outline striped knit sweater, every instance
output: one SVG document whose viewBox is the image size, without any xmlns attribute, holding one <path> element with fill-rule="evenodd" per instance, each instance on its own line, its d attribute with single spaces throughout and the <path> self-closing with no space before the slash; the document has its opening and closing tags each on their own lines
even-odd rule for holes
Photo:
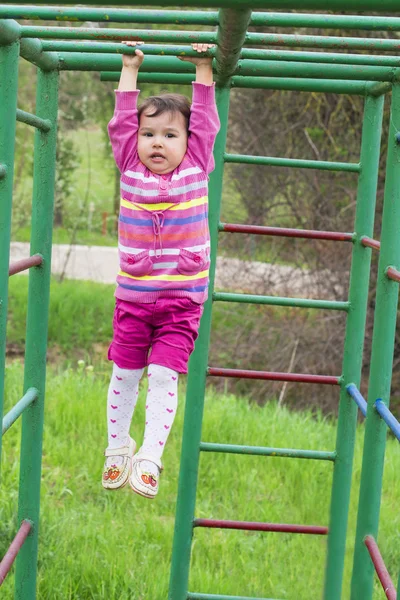
<svg viewBox="0 0 400 600">
<path fill-rule="evenodd" d="M 159 297 L 187 297 L 200 304 L 207 299 L 210 248 L 208 221 L 208 174 L 214 169 L 213 148 L 216 135 L 219 129 L 219 120 L 215 104 L 214 87 L 193 82 L 193 91 L 187 151 L 180 165 L 172 172 L 165 175 L 158 175 L 150 171 L 139 159 L 137 151 L 137 137 L 138 127 L 137 98 L 140 90 L 128 92 L 116 92 L 116 105 L 114 115 L 109 124 L 109 133 L 115 159 L 121 174 L 121 199 L 118 234 L 120 269 L 117 278 L 116 297 L 122 300 L 143 303 L 153 302 Z"/>
</svg>

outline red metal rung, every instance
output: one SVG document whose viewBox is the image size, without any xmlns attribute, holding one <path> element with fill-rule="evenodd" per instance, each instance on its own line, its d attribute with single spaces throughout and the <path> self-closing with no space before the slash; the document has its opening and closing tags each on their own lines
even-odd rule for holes
<svg viewBox="0 0 400 600">
<path fill-rule="evenodd" d="M 194 519 L 194 527 L 214 528 L 225 529 L 230 529 L 250 531 L 278 532 L 285 533 L 313 534 L 320 535 L 328 535 L 328 527 L 288 524 L 265 523 L 255 522 L 236 521 L 224 520 L 202 519 Z"/>
<path fill-rule="evenodd" d="M 373 536 L 369 535 L 365 538 L 364 542 L 367 548 L 374 566 L 379 579 L 381 583 L 385 593 L 388 600 L 396 600 L 397 596 L 396 590 L 391 579 L 379 550 L 378 546 Z"/>
<path fill-rule="evenodd" d="M 369 247 L 378 250 L 380 250 L 380 242 L 366 236 L 361 239 L 362 246 Z"/>
<path fill-rule="evenodd" d="M 289 228 L 269 227 L 263 226 L 222 223 L 220 225 L 220 230 L 225 232 L 240 233 L 244 233 L 273 236 L 297 238 L 314 239 L 333 241 L 344 241 L 351 242 L 354 234 L 350 233 L 310 230 L 306 230 Z"/>
<path fill-rule="evenodd" d="M 33 525 L 28 521 L 22 521 L 20 528 L 10 546 L 7 552 L 4 557 L 0 563 L 0 587 L 5 579 L 13 564 L 18 553 L 25 541 Z"/>
<path fill-rule="evenodd" d="M 25 259 L 22 259 L 10 265 L 9 270 L 9 274 L 10 276 L 23 271 L 34 266 L 38 266 L 42 264 L 43 260 L 42 256 L 37 254 Z"/>
<path fill-rule="evenodd" d="M 389 267 L 386 272 L 386 273 L 388 277 L 389 278 L 395 281 L 400 282 L 400 272 L 394 268 L 393 267 Z"/>
<path fill-rule="evenodd" d="M 323 384 L 330 385 L 339 385 L 339 377 L 333 376 L 318 375 L 306 374 L 286 373 L 272 372 L 256 371 L 236 369 L 228 369 L 208 367 L 207 372 L 209 376 L 215 376 L 263 380 L 280 381 Z"/>
</svg>

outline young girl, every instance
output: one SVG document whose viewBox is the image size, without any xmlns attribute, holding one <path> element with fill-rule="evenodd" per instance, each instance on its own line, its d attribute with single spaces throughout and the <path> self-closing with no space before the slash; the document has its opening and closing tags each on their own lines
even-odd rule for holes
<svg viewBox="0 0 400 600">
<path fill-rule="evenodd" d="M 187 373 L 187 363 L 197 337 L 203 305 L 207 297 L 210 244 L 207 215 L 207 190 L 208 174 L 214 169 L 213 146 L 220 125 L 215 104 L 211 57 L 181 57 L 196 66 L 192 105 L 183 95 L 166 94 L 149 98 L 137 109 L 137 75 L 144 58 L 143 52 L 136 48 L 135 55 L 123 55 L 123 67 L 116 97 L 115 113 L 109 124 L 109 133 L 116 163 L 121 173 L 121 204 L 119 220 L 119 248 L 120 270 L 117 277 L 116 304 L 113 323 L 114 335 L 107 357 L 114 362 L 108 397 L 108 444 L 102 480 L 105 489 L 117 489 L 129 482 L 133 491 L 148 498 L 154 498 L 158 491 L 162 454 L 176 414 L 179 373 Z M 148 387 L 144 444 L 135 455 L 136 445 L 128 434 L 138 395 L 138 384 L 148 365 Z M 210 48 L 209 44 L 192 44 L 200 54 Z"/>
</svg>

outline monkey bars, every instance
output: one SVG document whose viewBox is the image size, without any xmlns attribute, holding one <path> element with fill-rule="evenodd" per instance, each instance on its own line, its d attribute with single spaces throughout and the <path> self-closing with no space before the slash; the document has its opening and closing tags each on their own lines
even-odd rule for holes
<svg viewBox="0 0 400 600">
<path fill-rule="evenodd" d="M 130 9 L 0 5 L 0 195 L 0 412 L 2 416 L 5 363 L 5 335 L 9 276 L 30 268 L 24 387 L 22 397 L 3 419 L 2 434 L 22 415 L 23 420 L 18 521 L 21 528 L 0 567 L 0 585 L 17 555 L 16 600 L 35 600 L 44 393 L 54 182 L 57 102 L 59 70 L 98 71 L 104 81 L 118 81 L 122 63 L 121 54 L 135 52 L 121 43 L 122 39 L 143 40 L 146 57 L 138 81 L 188 85 L 194 78 L 194 66 L 175 57 L 196 54 L 189 44 L 201 41 L 217 44 L 206 53 L 213 58 L 221 129 L 215 144 L 215 171 L 211 174 L 209 218 L 211 237 L 210 293 L 190 367 L 169 594 L 169 600 L 247 600 L 243 597 L 188 592 L 192 537 L 197 527 L 328 536 L 324 600 L 340 600 L 341 594 L 357 410 L 357 404 L 367 416 L 366 436 L 351 600 L 371 600 L 375 550 L 363 543 L 367 535 L 375 540 L 377 534 L 386 424 L 398 431 L 388 408 L 395 315 L 400 273 L 400 249 L 396 215 L 400 212 L 399 133 L 393 123 L 400 123 L 400 57 L 383 54 L 400 50 L 400 39 L 248 32 L 248 27 L 296 27 L 353 30 L 400 31 L 400 17 L 260 12 L 251 9 L 326 9 L 324 0 L 212 0 L 176 2 L 177 6 L 218 7 L 220 11 L 137 9 L 138 1 L 120 2 Z M 234 87 L 364 95 L 365 101 L 360 160 L 354 163 L 306 160 L 299 158 L 235 155 L 226 153 L 230 91 Z M 335 386 L 340 392 L 337 438 L 334 450 L 318 450 L 258 446 L 202 441 L 201 433 L 206 377 L 231 377 Z M 288 459 L 324 460 L 333 467 L 333 479 L 329 525 L 266 523 L 194 518 L 200 451 Z M 342 311 L 347 317 L 342 372 L 334 376 L 309 373 L 280 373 L 242 368 L 229 369 L 208 366 L 212 305 L 214 301 Z M 227 233 L 249 234 L 351 243 L 352 260 L 349 295 L 345 302 L 214 292 L 214 282 L 218 235 Z M 224 166 L 229 163 L 351 173 L 358 183 L 356 216 L 348 232 L 318 231 L 219 222 Z M 9 267 L 9 253 L 15 125 L 16 119 L 35 128 L 34 190 L 31 256 Z M 369 280 L 371 249 L 381 249 L 369 397 L 370 411 L 359 391 Z M 393 88 L 393 100 L 381 242 L 372 239 L 379 161 L 384 95 Z M 34 116 L 16 108 L 18 56 L 38 66 L 37 108 Z M 179 30 L 101 28 L 20 24 L 14 19 L 149 24 L 183 26 Z M 330 0 L 330 10 L 400 12 L 400 0 Z M 380 54 L 357 54 L 348 50 L 376 52 Z M 319 52 L 322 48 L 347 52 Z M 210 27 L 198 33 L 195 26 Z M 267 49 L 250 46 L 274 46 Z"/>
</svg>

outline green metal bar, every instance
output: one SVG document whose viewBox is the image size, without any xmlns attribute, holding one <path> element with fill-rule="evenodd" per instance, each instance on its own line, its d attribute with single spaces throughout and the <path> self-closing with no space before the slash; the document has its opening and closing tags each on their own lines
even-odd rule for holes
<svg viewBox="0 0 400 600">
<path fill-rule="evenodd" d="M 251 16 L 251 9 L 222 9 L 219 14 L 219 25 L 217 39 L 216 66 L 216 81 L 219 86 L 226 86 L 231 76 L 235 73 L 240 55 L 241 50 L 244 44 Z"/>
<path fill-rule="evenodd" d="M 350 65 L 363 65 L 393 67 L 400 67 L 400 58 L 396 56 L 388 56 L 342 53 L 311 52 L 297 51 L 291 51 L 275 49 L 270 50 L 243 48 L 241 52 L 240 59 L 247 59 L 281 61 L 304 62 L 316 63 L 320 64 L 322 63 Z"/>
<path fill-rule="evenodd" d="M 21 110 L 17 108 L 16 117 L 17 121 L 30 125 L 39 129 L 45 132 L 49 131 L 51 129 L 52 125 L 50 121 L 41 119 L 35 115 Z"/>
<path fill-rule="evenodd" d="M 357 196 L 357 204 L 354 229 L 356 238 L 353 247 L 349 294 L 350 310 L 347 318 L 343 360 L 342 383 L 340 397 L 336 446 L 337 457 L 334 468 L 330 513 L 327 560 L 325 579 L 324 600 L 340 600 L 341 594 L 352 471 L 357 415 L 357 406 L 347 392 L 346 385 L 351 382 L 360 388 L 360 384 L 370 271 L 371 249 L 363 247 L 361 240 L 363 236 L 372 237 L 373 230 L 379 162 L 384 96 L 374 97 L 368 96 L 365 102 L 360 159 L 361 165 Z M 361 594 L 356 600 L 367 599 Z"/>
<path fill-rule="evenodd" d="M 398 217 L 400 206 L 400 147 L 395 135 L 399 134 L 400 112 L 400 84 L 394 84 L 392 94 L 392 104 L 388 143 L 387 163 L 378 274 L 369 384 L 368 402 L 369 406 L 366 419 L 358 515 L 351 594 L 353 600 L 363 599 L 368 600 L 372 597 L 373 579 L 374 569 L 364 544 L 365 535 L 371 535 L 377 540 L 381 498 L 382 478 L 387 430 L 385 423 L 373 406 L 378 397 L 389 407 L 398 298 L 398 283 L 390 280 L 386 275 L 387 264 L 400 264 L 400 238 L 398 234 Z"/>
<path fill-rule="evenodd" d="M 392 87 L 391 83 L 385 82 L 380 82 L 374 83 L 370 82 L 366 84 L 366 86 L 367 94 L 373 96 L 379 96 L 387 93 L 392 90 L 391 89 Z"/>
<path fill-rule="evenodd" d="M 400 30 L 400 18 L 396 17 L 363 16 L 353 15 L 350 16 L 326 14 L 306 14 L 262 12 L 252 14 L 251 24 L 255 26 L 282 27 L 298 27 L 305 28 L 338 29 L 344 30 L 347 29 L 393 31 Z M 376 6 L 373 10 L 377 10 Z"/>
<path fill-rule="evenodd" d="M 22 419 L 22 432 L 18 520 L 29 519 L 34 524 L 33 531 L 24 545 L 17 558 L 15 600 L 34 600 L 36 596 L 36 572 L 39 519 L 42 443 L 45 385 L 51 258 L 52 230 L 54 197 L 56 149 L 56 130 L 58 99 L 58 85 L 59 75 L 57 71 L 47 72 L 39 70 L 37 81 L 36 111 L 39 118 L 50 120 L 55 125 L 47 132 L 35 130 L 34 167 L 34 180 L 32 210 L 32 229 L 30 255 L 40 254 L 44 257 L 40 269 L 30 269 L 26 338 L 24 390 L 34 387 L 38 390 L 38 400 L 24 412 Z"/>
<path fill-rule="evenodd" d="M 225 444 L 200 442 L 200 450 L 206 452 L 253 455 L 264 456 L 309 459 L 324 460 L 335 461 L 336 457 L 336 452 L 304 450 L 298 449 L 275 448 L 233 445 Z"/>
<path fill-rule="evenodd" d="M 60 70 L 72 70 L 91 71 L 114 70 L 120 72 L 122 65 L 122 57 L 118 55 L 108 54 L 83 53 L 77 54 L 59 52 Z M 152 56 L 147 56 L 141 68 L 142 73 L 154 72 L 170 74 L 195 73 L 195 68 L 192 63 L 180 61 L 178 58 L 169 56 L 162 57 Z"/>
<path fill-rule="evenodd" d="M 243 88 L 263 89 L 292 90 L 302 92 L 333 93 L 359 95 L 364 96 L 368 93 L 372 93 L 372 89 L 367 87 L 373 85 L 378 85 L 385 86 L 383 93 L 391 89 L 390 84 L 372 84 L 369 82 L 355 81 L 313 80 L 286 78 L 238 77 L 232 77 L 231 82 L 232 87 Z M 148 73 L 143 74 L 139 72 L 139 81 L 146 82 L 152 82 L 163 83 L 167 82 L 165 75 L 156 73 L 152 74 Z M 170 74 L 168 83 L 189 83 L 194 80 L 194 75 L 177 74 L 177 75 Z M 120 72 L 101 72 L 101 81 L 119 81 L 120 77 Z M 379 94 L 382 88 L 379 88 Z"/>
<path fill-rule="evenodd" d="M 62 41 L 58 40 L 42 40 L 42 49 L 46 51 L 85 53 L 97 53 L 120 54 L 134 54 L 137 48 L 128 46 L 126 44 L 110 42 Z M 140 47 L 146 56 L 198 56 L 198 52 L 193 50 L 191 46 L 177 45 L 162 45 L 144 44 Z M 201 56 L 215 56 L 216 50 L 211 48 Z M 400 64 L 400 58 L 397 62 Z"/>
<path fill-rule="evenodd" d="M 360 165 L 357 163 L 349 163 L 322 161 L 307 160 L 301 159 L 294 159 L 275 157 L 262 157 L 249 155 L 225 154 L 225 162 L 230 163 L 250 164 L 274 166 L 306 168 L 324 170 L 335 171 L 360 172 Z"/>
<path fill-rule="evenodd" d="M 0 218 L 0 418 L 3 418 L 3 410 L 5 375 L 6 331 L 7 324 L 9 267 L 13 182 L 14 157 L 16 122 L 18 74 L 19 43 L 18 40 L 6 45 L 0 45 L 0 162 L 3 169 L 3 177 L 0 177 L 0 197 L 1 201 Z M 0 436 L 0 465 L 1 463 L 1 451 L 2 445 Z"/>
<path fill-rule="evenodd" d="M 21 415 L 27 407 L 31 405 L 38 397 L 38 390 L 34 388 L 30 388 L 17 404 L 6 414 L 2 420 L 2 436 L 6 432 Z"/>
<path fill-rule="evenodd" d="M 396 12 L 400 10 L 399 0 L 383 0 L 377 4 L 376 0 L 330 0 L 329 6 L 329 10 L 335 11 L 339 10 L 350 11 L 367 11 L 390 12 Z M 283 10 L 290 9 L 313 10 L 326 10 L 326 0 L 242 0 L 241 7 L 251 7 L 263 9 L 278 9 Z M 237 0 L 196 0 L 177 0 L 174 4 L 177 6 L 193 6 L 197 7 L 200 5 L 204 8 L 208 7 L 235 8 L 237 5 Z M 142 0 L 120 0 L 118 5 L 125 6 L 142 6 Z M 145 3 L 149 6 L 159 6 L 159 0 L 149 0 Z M 96 0 L 88 0 L 80 4 L 87 5 L 96 4 Z M 62 3 L 65 5 L 75 4 L 75 0 L 66 0 Z"/>
<path fill-rule="evenodd" d="M 65 7 L 24 6 L 4 5 L 0 7 L 0 17 L 19 19 L 69 21 L 94 21 L 101 22 L 182 24 L 187 25 L 193 24 L 204 25 L 218 25 L 218 12 L 208 11 L 179 11 L 165 10 L 161 11 L 134 9 L 136 10 L 94 8 L 90 9 L 78 7 L 69 9 Z M 254 26 L 285 27 L 320 28 L 371 30 L 382 30 L 396 31 L 400 30 L 400 19 L 396 17 L 326 15 L 261 12 L 253 12 L 250 24 Z"/>
<path fill-rule="evenodd" d="M 247 33 L 246 40 L 246 44 L 257 45 L 270 45 L 277 46 L 319 48 L 329 48 L 347 50 L 352 49 L 365 50 L 390 51 L 394 52 L 398 51 L 399 43 L 397 39 L 363 38 L 353 38 L 329 36 L 302 35 L 286 34 L 257 33 Z"/>
<path fill-rule="evenodd" d="M 142 30 L 99 28 L 67 27 L 51 27 L 29 26 L 21 26 L 21 38 L 60 39 L 72 39 L 77 40 L 81 39 L 94 40 L 131 40 L 136 41 L 194 43 L 197 42 L 212 43 L 216 43 L 216 33 L 212 32 L 208 32 L 167 30 Z"/>
<path fill-rule="evenodd" d="M 196 11 L 155 10 L 98 8 L 89 9 L 80 7 L 69 8 L 54 6 L 34 6 L 26 5 L 22 6 L 8 5 L 1 5 L 0 10 L 0 17 L 7 18 L 36 20 L 77 21 L 85 22 L 89 21 L 104 22 L 138 23 L 196 25 L 218 25 L 218 12 Z"/>
<path fill-rule="evenodd" d="M 255 295 L 218 292 L 219 293 L 213 292 L 213 301 L 220 301 L 246 303 L 263 305 L 296 307 L 303 308 L 310 308 L 334 310 L 348 311 L 350 310 L 350 306 L 349 302 L 305 299 Z"/>
<path fill-rule="evenodd" d="M 58 67 L 58 57 L 56 53 L 47 53 L 43 52 L 40 41 L 35 39 L 20 41 L 20 55 L 28 61 L 45 70 L 50 70 Z M 0 43 L 7 44 L 21 37 L 22 28 L 16 21 L 10 20 L 0 20 Z"/>
<path fill-rule="evenodd" d="M 186 600 L 187 595 L 194 513 L 196 495 L 200 447 L 208 357 L 210 339 L 212 304 L 212 295 L 214 287 L 218 236 L 218 228 L 222 192 L 225 148 L 227 135 L 230 89 L 217 87 L 217 103 L 221 124 L 221 128 L 216 140 L 214 153 L 215 159 L 215 169 L 210 177 L 209 196 L 209 219 L 211 242 L 211 256 L 209 297 L 205 305 L 195 350 L 191 357 L 187 387 L 187 391 L 177 503 L 169 593 L 168 600 Z"/>
<path fill-rule="evenodd" d="M 248 77 L 232 77 L 232 87 L 261 89 L 290 90 L 296 91 L 346 94 L 365 95 L 367 92 L 367 82 L 359 81 L 346 81 L 324 80 L 286 78 Z"/>
<path fill-rule="evenodd" d="M 171 74 L 167 75 L 163 73 L 143 73 L 139 72 L 138 77 L 138 83 L 165 83 L 182 85 L 188 85 L 195 80 L 195 74 Z M 100 77 L 101 81 L 119 81 L 120 77 L 120 73 L 112 72 L 101 72 Z"/>
<path fill-rule="evenodd" d="M 0 164 L 0 179 L 1 179 L 5 178 L 7 173 L 7 169 L 6 165 Z"/>
<path fill-rule="evenodd" d="M 361 65 L 324 64 L 322 69 L 320 64 L 306 63 L 297 63 L 280 61 L 244 60 L 240 60 L 235 75 L 245 76 L 297 77 L 324 79 L 360 80 L 377 81 L 392 81 L 400 71 L 394 67 L 367 66 Z"/>
</svg>

